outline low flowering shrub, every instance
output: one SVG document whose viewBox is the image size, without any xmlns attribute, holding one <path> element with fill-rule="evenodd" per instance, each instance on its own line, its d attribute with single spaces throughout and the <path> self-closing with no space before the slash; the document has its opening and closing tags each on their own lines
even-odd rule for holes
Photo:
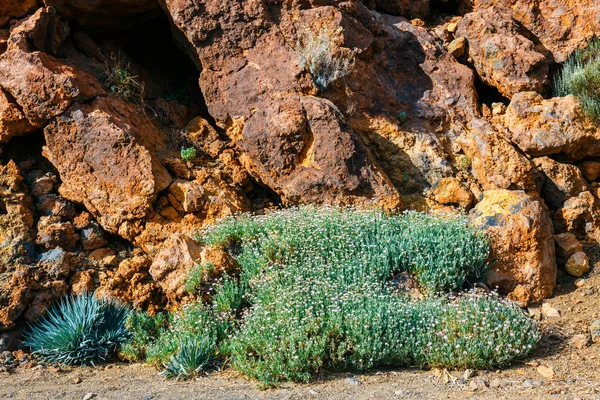
<svg viewBox="0 0 600 400">
<path fill-rule="evenodd" d="M 46 316 L 40 321 L 31 326 L 30 330 L 26 333 L 24 342 L 41 361 L 49 363 L 58 363 L 66 365 L 93 365 L 108 361 L 120 346 L 129 339 L 130 334 L 124 324 L 130 311 L 127 307 L 108 299 L 96 299 L 92 293 L 88 293 L 75 297 L 65 297 L 53 305 Z"/>
<path fill-rule="evenodd" d="M 205 244 L 225 248 L 236 258 L 241 270 L 237 276 L 225 276 L 213 287 L 211 300 L 187 306 L 171 315 L 169 325 L 146 350 L 148 362 L 164 368 L 167 376 L 188 377 L 207 367 L 214 358 L 228 358 L 235 369 L 258 380 L 263 387 L 275 386 L 284 381 L 307 381 L 322 369 L 343 370 L 364 370 L 377 366 L 405 366 L 463 368 L 487 368 L 503 365 L 530 353 L 539 338 L 537 326 L 517 307 L 493 295 L 474 292 L 455 294 L 466 282 L 478 279 L 485 269 L 490 247 L 487 238 L 468 224 L 466 217 L 417 213 L 391 214 L 375 210 L 299 207 L 260 216 L 244 215 L 226 219 L 200 233 L 197 239 Z M 414 277 L 424 298 L 416 301 L 399 287 L 394 276 L 406 272 Z M 198 288 L 198 273 L 191 275 L 192 287 Z"/>
</svg>

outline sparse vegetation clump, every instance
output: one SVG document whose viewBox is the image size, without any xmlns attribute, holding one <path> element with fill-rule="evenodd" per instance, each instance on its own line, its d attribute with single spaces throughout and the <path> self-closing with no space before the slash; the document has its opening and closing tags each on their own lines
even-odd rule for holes
<svg viewBox="0 0 600 400">
<path fill-rule="evenodd" d="M 191 161 L 196 158 L 197 154 L 196 148 L 194 147 L 190 147 L 186 148 L 182 148 L 180 154 L 182 161 L 187 162 Z"/>
<path fill-rule="evenodd" d="M 128 102 L 143 106 L 145 105 L 145 83 L 140 80 L 138 76 L 132 73 L 130 64 L 126 62 L 118 55 L 113 54 L 106 63 L 106 67 L 103 76 L 103 82 L 110 92 Z"/>
<path fill-rule="evenodd" d="M 349 75 L 354 64 L 354 60 L 355 56 L 353 51 L 339 46 L 338 42 L 342 32 L 341 26 L 336 29 L 325 26 L 317 31 L 313 30 L 307 30 L 307 34 L 302 41 L 298 42 L 296 51 L 300 66 L 309 72 L 318 88 L 323 91 L 336 81 Z"/>
<path fill-rule="evenodd" d="M 129 339 L 130 334 L 124 324 L 130 311 L 127 307 L 112 300 L 95 298 L 93 294 L 89 293 L 74 297 L 65 297 L 53 305 L 46 316 L 40 321 L 32 326 L 26 336 L 24 344 L 32 349 L 32 353 L 36 355 L 41 361 L 49 363 L 58 363 L 66 365 L 93 365 L 108 361 L 123 343 Z"/>
<path fill-rule="evenodd" d="M 571 94 L 578 98 L 585 113 L 595 124 L 600 125 L 600 39 L 592 39 L 586 48 L 575 51 L 567 60 L 561 72 L 555 80 L 555 95 L 560 96 L 565 96 Z"/>
</svg>

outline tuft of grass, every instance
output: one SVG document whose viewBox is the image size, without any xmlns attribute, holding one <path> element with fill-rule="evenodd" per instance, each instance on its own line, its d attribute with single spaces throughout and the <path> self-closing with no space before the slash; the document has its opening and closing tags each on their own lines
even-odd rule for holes
<svg viewBox="0 0 600 400">
<path fill-rule="evenodd" d="M 556 78 L 554 87 L 556 96 L 565 96 L 571 94 L 577 97 L 586 116 L 596 124 L 600 126 L 600 39 L 594 38 L 588 44 L 586 48 L 575 51 L 566 61 L 561 72 Z"/>
<path fill-rule="evenodd" d="M 181 151 L 181 155 L 180 153 L 181 159 L 185 162 L 187 162 L 191 161 L 196 158 L 197 154 L 196 148 L 194 147 L 190 147 L 188 148 L 182 148 Z"/>
<path fill-rule="evenodd" d="M 139 80 L 139 76 L 132 74 L 130 64 L 125 62 L 119 55 L 112 54 L 106 64 L 103 76 L 103 83 L 112 93 L 128 102 L 143 106 L 145 105 L 145 83 Z"/>
<path fill-rule="evenodd" d="M 65 297 L 53 305 L 42 320 L 32 325 L 26 334 L 24 344 L 31 348 L 33 354 L 37 355 L 42 362 L 70 365 L 93 365 L 108 361 L 120 346 L 129 339 L 130 333 L 124 325 L 130 310 L 125 306 L 110 299 L 97 299 L 91 292 L 77 297 Z"/>
<path fill-rule="evenodd" d="M 206 367 L 213 357 L 214 350 L 215 346 L 213 341 L 209 338 L 202 336 L 188 336 L 183 338 L 175 355 L 172 355 L 169 360 L 165 365 L 162 374 L 168 378 L 176 378 L 187 379 L 195 376 Z"/>
<path fill-rule="evenodd" d="M 312 77 L 314 82 L 321 91 L 325 90 L 334 82 L 349 75 L 354 65 L 355 55 L 352 50 L 345 48 L 341 48 L 338 44 L 339 38 L 343 31 L 341 27 L 335 29 L 325 26 L 317 31 L 313 30 L 308 30 L 302 41 L 298 42 L 296 51 L 300 66 L 308 70 Z"/>
</svg>

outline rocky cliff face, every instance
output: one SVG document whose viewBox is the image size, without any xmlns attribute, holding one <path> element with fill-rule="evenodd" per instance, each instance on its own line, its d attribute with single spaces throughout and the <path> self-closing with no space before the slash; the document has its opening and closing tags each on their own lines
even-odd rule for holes
<svg viewBox="0 0 600 400">
<path fill-rule="evenodd" d="M 550 98 L 552 76 L 570 53 L 600 33 L 600 9 L 595 0 L 567 1 L 486 0 L 445 2 L 368 1 L 222 0 L 140 0 L 19 2 L 0 0 L 0 315 L 0 331 L 12 328 L 19 320 L 35 320 L 53 298 L 96 288 L 151 310 L 179 303 L 184 297 L 180 283 L 202 252 L 188 235 L 223 216 L 281 205 L 307 204 L 374 205 L 396 210 L 404 208 L 464 209 L 495 238 L 495 260 L 488 282 L 524 303 L 551 296 L 557 273 L 554 236 L 570 234 L 578 240 L 600 240 L 600 202 L 597 191 L 600 174 L 600 130 L 585 118 L 575 97 Z M 305 61 L 321 45 L 343 71 L 324 71 L 322 76 Z M 180 156 L 181 147 L 195 147 L 198 157 L 184 162 Z"/>
</svg>

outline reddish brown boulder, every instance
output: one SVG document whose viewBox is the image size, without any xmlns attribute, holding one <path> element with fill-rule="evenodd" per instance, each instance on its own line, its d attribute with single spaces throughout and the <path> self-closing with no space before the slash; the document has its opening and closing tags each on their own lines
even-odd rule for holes
<svg viewBox="0 0 600 400">
<path fill-rule="evenodd" d="M 76 104 L 45 128 L 46 145 L 43 151 L 44 156 L 49 159 L 59 172 L 62 184 L 58 192 L 66 199 L 83 204 L 86 208 L 108 232 L 132 239 L 139 231 L 138 221 L 147 216 L 158 193 L 170 184 L 171 177 L 153 154 L 164 140 L 156 127 L 132 105 L 115 98 L 99 98 L 89 104 Z"/>
<path fill-rule="evenodd" d="M 595 157 L 600 155 L 600 130 L 591 123 L 584 115 L 576 98 L 572 96 L 545 99 L 539 94 L 532 92 L 524 92 L 514 96 L 504 115 L 503 123 L 507 130 L 506 134 L 522 151 L 532 156 L 559 155 L 566 159 L 574 161 L 589 157 Z"/>
<path fill-rule="evenodd" d="M 336 8 L 323 6 L 318 14 L 306 9 L 307 20 L 299 23 L 297 9 L 284 10 L 283 5 L 273 4 L 273 10 L 260 2 L 254 2 L 252 7 L 239 0 L 223 3 L 210 0 L 203 8 L 204 12 L 193 12 L 199 7 L 191 1 L 168 1 L 163 2 L 164 7 L 189 42 L 185 43 L 204 65 L 201 75 L 200 84 L 211 114 L 241 151 L 240 161 L 255 178 L 277 192 L 286 203 L 309 203 L 313 202 L 347 204 L 377 202 L 391 208 L 396 208 L 401 205 L 398 193 L 376 164 L 361 141 L 343 121 L 343 117 L 332 102 L 298 93 L 314 94 L 317 88 L 302 67 L 297 54 L 287 44 L 298 40 L 297 35 L 288 43 L 284 37 L 299 25 L 322 18 L 335 18 Z M 281 28 L 276 26 L 274 15 L 275 8 L 282 12 Z"/>
<path fill-rule="evenodd" d="M 75 217 L 76 213 L 73 203 L 64 199 L 57 195 L 53 194 L 47 194 L 39 197 L 36 203 L 36 207 L 39 213 L 43 216 L 57 216 L 61 218 L 61 220 L 66 221 L 73 219 Z M 76 225 L 75 225 L 78 230 L 82 228 Z"/>
<path fill-rule="evenodd" d="M 70 282 L 71 290 L 71 294 L 76 295 L 80 295 L 87 292 L 92 292 L 94 289 L 94 282 L 93 275 L 91 271 L 78 271 L 71 277 Z"/>
<path fill-rule="evenodd" d="M 59 247 L 70 251 L 74 250 L 79 239 L 71 222 L 62 222 L 60 217 L 56 216 L 42 216 L 37 225 L 37 229 L 36 244 L 45 248 L 46 249 L 53 249 Z"/>
<path fill-rule="evenodd" d="M 8 93 L 0 88 L 0 142 L 8 142 L 13 137 L 22 135 L 34 131 L 35 127 L 31 125 L 20 108 Z"/>
<path fill-rule="evenodd" d="M 201 255 L 201 246 L 186 235 L 174 235 L 165 241 L 159 253 L 155 258 L 149 270 L 151 276 L 160 286 L 171 304 L 176 304 L 186 295 L 185 288 L 185 282 L 191 269 L 195 267 Z"/>
<path fill-rule="evenodd" d="M 474 67 L 482 81 L 487 85 L 495 87 L 506 97 L 511 98 L 514 94 L 524 91 L 540 91 L 547 82 L 549 70 L 549 61 L 546 56 L 538 51 L 535 43 L 524 35 L 519 25 L 512 20 L 510 13 L 494 7 L 490 7 L 465 15 L 459 24 L 455 35 L 467 38 L 468 44 L 468 56 L 473 62 Z"/>
<path fill-rule="evenodd" d="M 0 0 L 0 27 L 4 25 L 12 18 L 18 17 L 22 17 L 35 8 L 38 4 L 38 0 Z"/>
<path fill-rule="evenodd" d="M 38 33 L 39 24 L 34 23 L 36 18 L 41 18 L 39 12 L 22 23 L 10 36 L 8 50 L 0 56 L 0 87 L 9 93 L 31 125 L 40 127 L 50 119 L 64 112 L 74 100 L 87 100 L 104 93 L 100 83 L 94 77 L 71 66 L 64 60 L 60 60 L 46 53 L 38 51 L 32 47 L 30 38 L 41 36 L 48 40 L 44 35 L 45 29 Z M 41 26 L 55 26 L 61 22 L 54 17 L 47 16 L 55 22 L 43 24 Z M 50 41 L 48 45 L 52 49 L 57 45 L 54 36 L 50 36 Z M 42 47 L 47 44 L 37 43 Z"/>
<path fill-rule="evenodd" d="M 575 253 L 583 251 L 583 246 L 574 234 L 566 232 L 554 235 L 556 254 L 557 263 L 564 266 L 568 259 Z"/>
<path fill-rule="evenodd" d="M 469 132 L 462 135 L 458 138 L 458 142 L 471 165 L 471 170 L 474 176 L 485 190 L 505 189 L 535 190 L 534 167 L 528 159 L 517 151 L 489 122 L 480 119 L 474 118 L 469 125 Z"/>
<path fill-rule="evenodd" d="M 491 6 L 495 6 L 510 12 L 511 16 L 525 27 L 535 39 L 539 41 L 544 47 L 551 51 L 556 62 L 563 62 L 576 49 L 584 46 L 587 41 L 598 34 L 600 30 L 600 11 L 597 0 L 541 0 L 537 1 L 525 0 L 470 0 L 473 4 L 475 10 L 482 10 Z"/>
<path fill-rule="evenodd" d="M 499 288 L 508 293 L 510 298 L 524 304 L 551 297 L 556 281 L 557 268 L 556 264 L 552 222 L 544 205 L 533 197 L 522 191 L 494 190 L 484 192 L 483 198 L 470 213 L 474 225 L 486 230 L 492 241 L 492 257 L 495 261 L 487 273 L 487 280 L 490 286 Z"/>
<path fill-rule="evenodd" d="M 579 194 L 565 201 L 561 209 L 556 212 L 553 217 L 553 222 L 557 233 L 563 233 L 568 232 L 574 234 L 580 240 L 588 238 L 593 239 L 600 243 L 600 201 L 591 192 L 587 191 Z"/>
<path fill-rule="evenodd" d="M 100 282 L 100 286 L 97 291 L 97 295 L 106 295 L 114 297 L 122 301 L 133 305 L 135 308 L 147 310 L 152 313 L 159 311 L 164 305 L 164 297 L 158 283 L 153 281 L 148 271 L 151 263 L 150 259 L 145 256 L 136 256 L 124 260 L 120 263 L 116 272 Z"/>
<path fill-rule="evenodd" d="M 544 175 L 546 179 L 542 187 L 542 196 L 550 209 L 559 209 L 567 199 L 589 189 L 588 184 L 583 177 L 580 169 L 573 165 L 560 163 L 547 157 L 541 157 L 533 160 L 535 165 Z"/>
</svg>

